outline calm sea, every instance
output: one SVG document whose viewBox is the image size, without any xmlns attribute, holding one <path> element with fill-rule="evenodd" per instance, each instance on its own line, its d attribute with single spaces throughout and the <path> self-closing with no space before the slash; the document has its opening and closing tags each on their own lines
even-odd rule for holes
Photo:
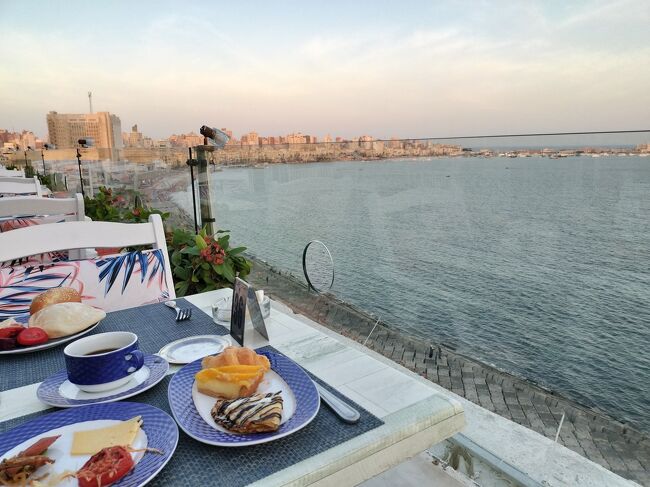
<svg viewBox="0 0 650 487">
<path fill-rule="evenodd" d="M 248 246 L 252 253 L 301 276 L 301 250 L 312 238 L 325 242 L 334 256 L 336 272 L 334 293 L 412 334 L 456 346 L 459 351 L 550 387 L 569 397 L 650 430 L 650 180 L 650 157 L 580 157 L 554 160 L 545 158 L 489 159 L 465 158 L 326 163 L 297 165 L 272 165 L 264 169 L 228 169 L 214 174 L 218 227 L 232 230 L 234 241 Z"/>
</svg>

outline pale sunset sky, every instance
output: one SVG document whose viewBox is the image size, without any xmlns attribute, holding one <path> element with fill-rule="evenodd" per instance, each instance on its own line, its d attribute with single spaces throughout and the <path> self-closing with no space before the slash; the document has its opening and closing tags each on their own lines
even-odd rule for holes
<svg viewBox="0 0 650 487">
<path fill-rule="evenodd" d="M 137 123 L 141 132 L 155 138 L 196 130 L 204 123 L 232 129 L 236 136 L 253 129 L 264 135 L 277 135 L 299 130 L 309 134 L 351 137 L 367 133 L 376 137 L 414 137 L 559 131 L 650 129 L 650 0 L 590 1 L 358 1 L 284 2 L 112 1 L 108 2 L 0 0 L 0 128 L 32 130 L 44 138 L 46 112 L 77 113 L 88 111 L 87 91 L 92 90 L 95 111 L 109 111 L 121 117 L 124 132 Z"/>
</svg>

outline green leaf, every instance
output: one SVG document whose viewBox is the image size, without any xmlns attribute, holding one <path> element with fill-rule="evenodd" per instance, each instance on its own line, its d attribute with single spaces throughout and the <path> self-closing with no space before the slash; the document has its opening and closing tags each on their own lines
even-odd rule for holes
<svg viewBox="0 0 650 487">
<path fill-rule="evenodd" d="M 224 264 L 223 276 L 230 282 L 234 282 L 235 276 L 235 272 L 231 264 L 229 263 L 225 263 L 227 264 Z"/>
<path fill-rule="evenodd" d="M 229 243 L 230 235 L 224 235 L 217 240 L 217 242 L 223 249 L 227 249 L 229 247 Z"/>
<path fill-rule="evenodd" d="M 231 249 L 227 252 L 231 256 L 233 256 L 242 252 L 246 250 L 248 248 L 244 247 L 236 247 L 238 248 Z"/>
<path fill-rule="evenodd" d="M 172 254 L 171 258 L 171 262 L 172 264 L 177 266 L 181 264 L 183 257 L 180 251 L 174 251 Z"/>
<path fill-rule="evenodd" d="M 196 256 L 200 255 L 200 250 L 196 247 L 186 247 L 179 251 L 183 254 L 193 255 Z"/>
<path fill-rule="evenodd" d="M 183 281 L 176 283 L 175 288 L 177 292 L 177 296 L 182 297 L 186 295 L 189 287 L 189 283 L 186 281 Z"/>
<path fill-rule="evenodd" d="M 174 267 L 173 271 L 174 277 L 181 278 L 179 279 L 185 280 L 189 279 L 190 275 L 190 270 L 186 268 L 178 266 Z"/>
<path fill-rule="evenodd" d="M 195 238 L 195 243 L 199 250 L 203 250 L 203 249 L 207 248 L 207 244 L 204 239 L 201 235 L 196 235 Z"/>
</svg>

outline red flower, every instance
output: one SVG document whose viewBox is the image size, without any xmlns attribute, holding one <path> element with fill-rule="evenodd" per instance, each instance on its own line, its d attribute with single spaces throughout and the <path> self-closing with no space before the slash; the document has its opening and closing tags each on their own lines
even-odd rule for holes
<svg viewBox="0 0 650 487">
<path fill-rule="evenodd" d="M 206 237 L 205 239 L 207 246 L 199 252 L 201 256 L 205 261 L 218 265 L 223 264 L 225 260 L 225 252 L 221 246 L 211 237 Z"/>
</svg>

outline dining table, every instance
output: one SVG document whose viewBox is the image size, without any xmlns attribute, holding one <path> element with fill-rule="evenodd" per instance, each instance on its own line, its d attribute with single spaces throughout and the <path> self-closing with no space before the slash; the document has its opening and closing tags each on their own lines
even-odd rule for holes
<svg viewBox="0 0 650 487">
<path fill-rule="evenodd" d="M 234 487 L 241 485 L 280 486 L 336 486 L 357 485 L 414 456 L 461 431 L 466 423 L 461 403 L 438 389 L 425 379 L 355 341 L 336 333 L 300 314 L 278 300 L 271 300 L 271 313 L 265 320 L 268 340 L 252 328 L 245 333 L 245 346 L 280 353 L 300 365 L 318 385 L 359 411 L 361 420 L 354 424 L 343 422 L 323 401 L 313 421 L 301 430 L 283 438 L 262 445 L 235 447 L 214 446 L 201 443 L 181 431 L 177 447 L 170 461 L 149 485 L 210 485 Z M 159 303 L 111 312 L 91 334 L 113 331 L 130 331 L 138 335 L 141 350 L 154 355 L 167 343 L 189 336 L 220 335 L 235 345 L 227 323 L 218 323 L 212 317 L 212 305 L 232 295 L 232 289 L 222 289 L 176 299 L 179 307 L 190 308 L 193 312 L 189 320 L 176 321 L 174 311 Z M 48 377 L 64 369 L 63 346 L 21 355 L 0 356 L 0 435 L 32 419 L 58 410 L 41 402 L 36 395 L 39 385 Z M 169 413 L 167 389 L 170 379 L 181 369 L 182 365 L 170 365 L 166 378 L 151 389 L 126 400 L 151 404 Z"/>
</svg>

